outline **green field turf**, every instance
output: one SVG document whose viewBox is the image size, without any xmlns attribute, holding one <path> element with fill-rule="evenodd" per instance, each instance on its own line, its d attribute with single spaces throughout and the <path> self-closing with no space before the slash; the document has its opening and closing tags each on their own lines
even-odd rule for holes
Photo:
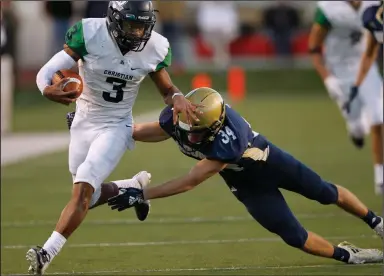
<svg viewBox="0 0 384 276">
<path fill-rule="evenodd" d="M 347 265 L 334 261 L 308 255 L 287 246 L 275 236 L 250 219 L 244 208 L 232 195 L 220 177 L 215 177 L 190 192 L 171 198 L 152 201 L 152 210 L 147 222 L 137 222 L 132 211 L 114 212 L 104 206 L 90 212 L 83 225 L 70 239 L 51 265 L 48 272 L 60 275 L 73 275 L 77 273 L 87 273 L 91 275 L 320 275 L 382 275 L 381 265 Z M 322 90 L 316 79 L 304 74 L 301 88 L 300 81 L 263 73 L 272 81 L 270 86 L 261 81 L 260 87 L 254 82 L 247 87 L 252 91 L 246 101 L 235 106 L 252 125 L 254 129 L 313 168 L 326 179 L 345 186 L 354 192 L 375 211 L 381 210 L 381 199 L 373 195 L 373 180 L 369 142 L 363 150 L 356 150 L 348 140 L 343 122 L 335 106 L 324 93 L 311 93 Z M 42 244 L 51 233 L 57 219 L 71 192 L 70 176 L 67 167 L 67 152 L 62 152 L 45 156 L 2 168 L 1 229 L 1 274 L 27 273 L 25 254 L 30 245 Z M 335 243 L 347 240 L 362 247 L 382 248 L 382 243 L 362 221 L 344 213 L 335 206 L 323 206 L 289 192 L 284 192 L 287 201 L 305 227 L 326 237 Z M 182 155 L 171 140 L 158 144 L 138 144 L 135 150 L 127 153 L 109 180 L 127 178 L 141 170 L 151 171 L 153 178 L 152 185 L 156 185 L 170 178 L 186 173 L 195 161 Z M 42 116 L 48 110 L 52 110 L 50 104 L 37 104 L 35 109 L 25 105 L 25 110 L 14 116 L 20 130 L 36 129 L 23 122 L 29 116 L 41 116 L 50 123 L 41 126 L 41 130 L 58 125 L 54 116 Z M 143 96 L 143 111 L 147 107 L 162 107 L 156 94 L 154 99 Z M 300 92 L 288 94 L 283 91 Z"/>
</svg>

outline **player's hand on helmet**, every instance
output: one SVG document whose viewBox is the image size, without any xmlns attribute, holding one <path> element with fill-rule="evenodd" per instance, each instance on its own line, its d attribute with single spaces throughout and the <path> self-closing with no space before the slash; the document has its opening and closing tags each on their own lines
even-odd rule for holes
<svg viewBox="0 0 384 276">
<path fill-rule="evenodd" d="M 143 190 L 135 188 L 120 188 L 119 190 L 119 194 L 113 197 L 108 199 L 108 205 L 112 207 L 110 208 L 113 210 L 117 209 L 119 212 L 124 210 L 135 206 L 144 202 L 144 199 Z"/>
<path fill-rule="evenodd" d="M 345 104 L 343 105 L 343 109 L 348 113 L 350 113 L 351 109 L 351 106 L 354 100 L 357 100 L 359 94 L 359 90 L 358 86 L 352 86 L 350 90 L 349 97 Z"/>
<path fill-rule="evenodd" d="M 68 79 L 69 78 L 63 78 L 58 82 L 49 86 L 47 86 L 44 90 L 43 95 L 50 100 L 56 102 L 66 105 L 68 105 L 71 103 L 75 102 L 76 100 L 77 91 L 76 90 L 70 91 L 67 92 L 63 91 L 63 86 Z"/>
<path fill-rule="evenodd" d="M 333 99 L 337 101 L 342 99 L 344 96 L 339 80 L 335 77 L 331 75 L 324 80 L 324 84 L 328 92 L 329 96 Z"/>
<path fill-rule="evenodd" d="M 200 113 L 202 112 L 197 110 L 198 107 L 202 107 L 204 105 L 197 105 L 193 104 L 182 95 L 175 95 L 173 99 L 173 123 L 176 124 L 177 122 L 178 115 L 179 113 L 183 113 L 183 114 L 187 119 L 188 124 L 192 125 L 194 121 L 195 122 L 198 122 L 199 120 L 196 114 L 202 114 Z"/>
</svg>

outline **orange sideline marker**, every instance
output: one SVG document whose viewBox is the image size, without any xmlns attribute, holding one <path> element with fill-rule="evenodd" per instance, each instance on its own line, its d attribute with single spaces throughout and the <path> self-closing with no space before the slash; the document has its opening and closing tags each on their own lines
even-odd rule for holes
<svg viewBox="0 0 384 276">
<path fill-rule="evenodd" d="M 245 73 L 242 67 L 231 67 L 228 73 L 227 79 L 228 91 L 230 99 L 234 101 L 240 101 L 244 100 L 246 92 L 246 86 Z"/>
<path fill-rule="evenodd" d="M 206 74 L 202 73 L 201 74 L 197 74 L 192 80 L 192 89 L 195 89 L 201 87 L 207 87 L 211 88 L 212 86 L 212 81 L 210 76 Z"/>
</svg>

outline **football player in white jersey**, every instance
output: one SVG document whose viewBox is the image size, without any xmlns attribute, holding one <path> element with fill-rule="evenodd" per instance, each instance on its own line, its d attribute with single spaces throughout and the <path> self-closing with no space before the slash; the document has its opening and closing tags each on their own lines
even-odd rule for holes
<svg viewBox="0 0 384 276">
<path fill-rule="evenodd" d="M 360 58 L 365 49 L 365 38 L 363 34 L 364 29 L 361 18 L 367 8 L 378 3 L 378 1 L 319 1 L 317 7 L 314 23 L 310 34 L 309 47 L 314 66 L 321 77 L 330 96 L 337 104 L 346 122 L 348 132 L 355 146 L 359 148 L 363 148 L 365 136 L 370 133 L 372 137 L 375 186 L 375 192 L 380 194 L 380 186 L 383 180 L 383 158 L 380 143 L 382 136 L 380 130 L 383 124 L 383 101 L 382 80 L 377 65 L 371 67 L 360 87 L 362 93 L 358 100 L 349 103 L 351 88 L 354 84 L 359 68 Z"/>
<path fill-rule="evenodd" d="M 352 105 L 354 101 L 360 101 L 359 97 L 365 97 L 359 93 L 359 87 L 361 87 L 372 65 L 377 59 L 378 52 L 380 51 L 380 45 L 383 46 L 383 15 L 384 5 L 382 0 L 380 5 L 375 5 L 370 7 L 365 10 L 362 18 L 363 24 L 366 30 L 367 43 L 361 59 L 356 81 L 351 89 L 350 99 L 346 106 Z M 378 153 L 377 158 L 378 163 L 382 164 L 384 152 L 383 141 L 384 126 L 381 125 L 372 130 L 373 142 L 372 144 L 374 148 Z M 383 194 L 384 190 L 383 177 L 384 172 L 383 165 L 376 165 L 376 193 Z M 383 91 L 383 86 L 381 86 L 379 91 Z M 383 103 L 383 98 L 381 98 L 379 102 Z M 360 93 L 366 93 L 364 90 Z"/>
<path fill-rule="evenodd" d="M 37 85 L 44 96 L 53 101 L 66 104 L 76 101 L 76 114 L 70 130 L 69 161 L 69 169 L 73 177 L 72 197 L 62 212 L 55 229 L 43 247 L 31 248 L 27 253 L 30 274 L 42 275 L 52 260 L 59 252 L 69 237 L 78 227 L 85 217 L 89 209 L 99 205 L 118 193 L 119 188 L 132 186 L 143 187 L 150 182 L 150 174 L 142 171 L 132 178 L 107 184 L 102 184 L 114 169 L 126 150 L 134 147 L 132 110 L 141 82 L 149 74 L 163 97 L 166 104 L 172 106 L 175 114 L 180 113 L 187 115 L 191 122 L 197 120 L 195 112 L 197 106 L 190 103 L 172 82 L 165 68 L 171 64 L 171 49 L 167 39 L 153 30 L 156 20 L 155 11 L 151 1 L 110 1 L 106 18 L 95 18 L 83 19 L 70 28 L 66 35 L 64 49 L 51 58 L 41 69 L 37 76 Z M 77 100 L 73 99 L 74 92 L 62 92 L 62 86 L 66 79 L 57 84 L 51 85 L 51 81 L 55 72 L 62 69 L 70 69 L 77 65 L 84 84 L 83 92 Z M 149 213 L 149 201 L 136 208 L 136 214 L 140 220 L 144 220 Z"/>
</svg>

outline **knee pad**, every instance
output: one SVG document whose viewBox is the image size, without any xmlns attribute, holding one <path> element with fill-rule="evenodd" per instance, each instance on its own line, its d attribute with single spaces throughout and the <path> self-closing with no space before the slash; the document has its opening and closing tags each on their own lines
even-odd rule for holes
<svg viewBox="0 0 384 276">
<path fill-rule="evenodd" d="M 91 199 L 89 203 L 89 208 L 93 207 L 97 202 L 99 199 L 101 195 L 101 185 L 100 181 L 93 173 L 92 162 L 86 161 L 80 165 L 77 171 L 77 173 L 74 177 L 74 183 L 84 182 L 87 183 L 93 187 L 94 191 L 92 195 Z"/>
<path fill-rule="evenodd" d="M 384 120 L 383 115 L 384 117 L 383 112 L 383 110 L 375 112 L 373 112 L 371 116 L 371 119 L 370 126 L 381 125 L 382 125 Z"/>
<path fill-rule="evenodd" d="M 77 170 L 76 175 L 74 182 L 74 183 L 79 182 L 83 182 L 88 183 L 93 187 L 95 191 L 98 189 L 101 184 L 102 183 L 98 183 L 98 178 L 95 174 L 95 169 L 91 161 L 86 160 L 86 161 L 81 164 Z"/>
<path fill-rule="evenodd" d="M 369 131 L 368 129 L 361 120 L 355 121 L 348 121 L 347 119 L 347 127 L 348 133 L 354 137 L 359 138 L 364 138 Z"/>
<path fill-rule="evenodd" d="M 274 220 L 267 222 L 267 220 L 261 222 L 262 226 L 267 229 L 267 230 L 280 236 L 286 244 L 296 248 L 302 248 L 304 245 L 308 237 L 308 233 L 307 232 L 295 217 L 286 217 L 278 220 Z"/>
<path fill-rule="evenodd" d="M 366 126 L 368 131 L 367 133 L 369 133 L 370 127 L 383 124 L 383 104 L 381 99 L 381 103 L 378 102 L 374 104 L 369 105 L 365 111 L 365 122 L 364 122 Z"/>
<path fill-rule="evenodd" d="M 280 232 L 280 237 L 283 239 L 285 243 L 291 246 L 299 249 L 303 248 L 308 238 L 308 234 L 306 230 L 302 227 L 298 228 L 296 227 L 294 228 L 286 228 L 281 234 Z"/>
<path fill-rule="evenodd" d="M 338 198 L 338 192 L 337 187 L 333 184 L 329 183 L 325 181 L 321 181 L 323 182 L 323 187 L 318 194 L 315 199 L 315 200 L 324 205 L 334 204 L 337 202 Z"/>
</svg>

